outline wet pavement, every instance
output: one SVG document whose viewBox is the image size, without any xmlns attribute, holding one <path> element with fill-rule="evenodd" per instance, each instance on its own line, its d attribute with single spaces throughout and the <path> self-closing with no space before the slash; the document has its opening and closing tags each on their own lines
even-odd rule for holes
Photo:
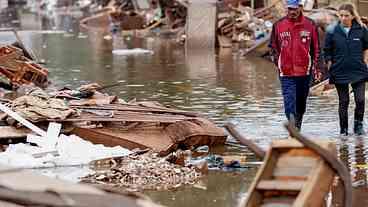
<svg viewBox="0 0 368 207">
<path fill-rule="evenodd" d="M 34 50 L 38 57 L 46 62 L 45 66 L 49 69 L 52 86 L 56 88 L 66 87 L 76 87 L 84 83 L 97 82 L 104 85 L 120 82 L 120 85 L 105 91 L 116 95 L 127 101 L 134 99 L 141 101 L 146 100 L 159 102 L 163 104 L 185 110 L 201 112 L 219 125 L 229 122 L 235 123 L 244 135 L 266 149 L 272 140 L 288 137 L 282 125 L 285 120 L 283 112 L 280 87 L 274 66 L 266 60 L 256 57 L 241 57 L 237 52 L 230 49 L 223 49 L 215 53 L 206 51 L 187 51 L 175 41 L 171 39 L 154 36 L 145 39 L 133 36 L 115 37 L 111 40 L 103 39 L 108 33 L 105 29 L 81 32 L 72 25 L 76 23 L 73 19 L 64 18 L 68 23 L 62 23 L 52 28 L 63 32 L 41 31 L 28 26 L 26 31 L 20 32 L 20 36 L 25 40 L 26 45 Z M 338 121 L 336 93 L 322 97 L 310 97 L 302 133 L 311 138 L 319 138 L 337 140 L 340 158 L 350 167 L 355 187 L 360 187 L 361 191 L 366 191 L 367 177 L 367 164 L 368 141 L 365 137 L 359 138 L 352 136 L 342 139 L 338 136 Z M 199 184 L 193 187 L 188 187 L 171 192 L 146 192 L 155 201 L 165 205 L 178 207 L 185 206 L 236 206 L 245 195 L 249 186 L 258 168 L 251 165 L 246 170 L 231 172 L 212 172 Z M 233 139 L 229 138 L 227 146 L 210 149 L 213 154 L 228 155 L 247 155 L 250 161 L 256 161 L 253 155 L 244 147 L 239 145 Z M 124 56 L 112 55 L 112 49 L 141 48 L 152 50 L 154 54 Z M 12 42 L 11 35 L 7 34 L 0 34 L 2 42 Z M 353 122 L 353 104 L 351 104 L 350 115 L 350 123 Z"/>
</svg>

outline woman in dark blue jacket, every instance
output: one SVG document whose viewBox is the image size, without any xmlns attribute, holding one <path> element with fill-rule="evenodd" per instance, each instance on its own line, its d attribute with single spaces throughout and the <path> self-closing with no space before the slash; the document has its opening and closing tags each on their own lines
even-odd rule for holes
<svg viewBox="0 0 368 207">
<path fill-rule="evenodd" d="M 348 117 L 349 95 L 349 83 L 353 89 L 355 102 L 356 106 L 354 116 L 354 134 L 361 135 L 365 134 L 363 127 L 363 121 L 365 106 L 365 83 L 368 79 L 368 71 L 367 64 L 364 60 L 364 56 L 368 53 L 368 31 L 365 25 L 362 24 L 354 6 L 355 5 L 348 3 L 350 4 L 343 4 L 339 9 L 339 15 L 340 21 L 328 27 L 326 36 L 324 50 L 324 55 L 328 65 L 331 84 L 335 84 L 339 98 L 339 108 L 340 130 L 340 134 L 344 135 L 348 135 Z"/>
</svg>

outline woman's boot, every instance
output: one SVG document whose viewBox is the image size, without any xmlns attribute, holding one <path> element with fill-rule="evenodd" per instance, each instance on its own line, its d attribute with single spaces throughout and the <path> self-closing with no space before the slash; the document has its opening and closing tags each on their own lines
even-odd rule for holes
<svg viewBox="0 0 368 207">
<path fill-rule="evenodd" d="M 344 136 L 348 136 L 348 118 L 346 117 L 340 117 L 340 135 Z"/>
<path fill-rule="evenodd" d="M 363 127 L 363 122 L 361 121 L 355 120 L 354 123 L 354 133 L 359 136 L 364 135 L 366 134 Z"/>
</svg>

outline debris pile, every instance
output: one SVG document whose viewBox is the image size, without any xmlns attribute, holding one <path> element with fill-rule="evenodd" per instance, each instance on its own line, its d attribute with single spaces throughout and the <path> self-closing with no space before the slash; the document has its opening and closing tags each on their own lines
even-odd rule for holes
<svg viewBox="0 0 368 207">
<path fill-rule="evenodd" d="M 249 48 L 255 45 L 257 40 L 264 38 L 271 32 L 273 23 L 277 16 L 264 15 L 264 12 L 270 13 L 272 11 L 267 11 L 262 12 L 254 13 L 254 10 L 249 7 L 239 7 L 237 8 L 233 8 L 233 12 L 220 14 L 218 21 L 218 32 L 217 30 L 220 46 L 223 47 L 231 47 L 233 42 L 243 43 L 245 47 Z"/>
<path fill-rule="evenodd" d="M 131 155 L 120 158 L 114 158 L 104 161 L 113 165 L 110 169 L 94 173 L 82 179 L 82 182 L 111 185 L 115 187 L 122 187 L 126 188 L 130 191 L 157 190 L 163 190 L 174 189 L 184 185 L 191 185 L 196 183 L 201 176 L 201 173 L 196 171 L 195 167 L 184 167 L 170 163 L 164 158 L 158 157 L 158 155 L 154 153 L 148 153 L 141 155 Z"/>
<path fill-rule="evenodd" d="M 140 15 L 136 12 L 134 10 L 130 11 L 127 11 L 122 10 L 118 11 L 115 11 L 110 13 L 111 21 L 115 28 L 114 29 L 132 30 L 137 29 L 143 29 L 146 23 L 144 16 Z"/>
<path fill-rule="evenodd" d="M 327 26 L 332 24 L 337 21 L 338 21 L 338 13 L 336 10 L 328 8 L 324 9 L 319 9 L 313 10 L 308 13 L 308 17 L 314 20 L 319 27 L 320 28 L 324 31 L 326 30 Z"/>
<path fill-rule="evenodd" d="M 143 149 L 149 148 L 163 156 L 179 149 L 189 149 L 200 146 L 205 145 L 211 146 L 223 144 L 226 139 L 226 135 L 222 129 L 214 125 L 213 123 L 196 113 L 167 108 L 155 102 L 140 102 L 128 103 L 116 97 L 99 92 L 99 91 L 109 86 L 101 86 L 97 84 L 89 84 L 74 90 L 65 88 L 59 91 L 48 94 L 40 89 L 33 89 L 26 95 L 20 97 L 9 103 L 13 112 L 24 119 L 33 123 L 42 128 L 46 128 L 49 122 L 54 122 L 61 123 L 63 127 L 63 133 L 74 134 L 95 144 L 101 144 L 112 147 L 117 146 L 121 146 L 131 150 L 136 148 Z M 24 124 L 5 112 L 4 114 L 0 116 L 0 120 L 5 120 L 8 125 L 6 129 L 7 133 L 0 135 L 0 138 L 8 139 L 11 135 L 12 139 L 24 139 L 25 135 L 23 129 Z M 43 135 L 41 132 L 37 134 Z"/>
<path fill-rule="evenodd" d="M 175 29 L 180 28 L 185 26 L 187 14 L 187 8 L 188 4 L 189 4 L 187 0 L 169 0 L 165 1 L 159 1 L 160 3 L 161 8 L 162 12 L 162 18 L 163 18 L 165 23 L 167 24 L 170 29 Z"/>
</svg>

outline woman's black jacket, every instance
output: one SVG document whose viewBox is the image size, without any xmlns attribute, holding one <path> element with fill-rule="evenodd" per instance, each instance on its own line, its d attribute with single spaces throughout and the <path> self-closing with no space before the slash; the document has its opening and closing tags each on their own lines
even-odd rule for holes
<svg viewBox="0 0 368 207">
<path fill-rule="evenodd" d="M 324 51 L 324 55 L 325 61 L 332 61 L 332 65 L 329 72 L 330 78 L 330 83 L 335 84 L 347 84 L 362 81 L 368 80 L 368 69 L 366 64 L 364 61 L 364 51 L 368 49 L 368 31 L 366 27 L 362 26 L 356 21 L 354 20 L 350 31 L 346 34 L 343 28 L 340 23 L 337 23 L 328 27 L 325 39 Z"/>
</svg>

